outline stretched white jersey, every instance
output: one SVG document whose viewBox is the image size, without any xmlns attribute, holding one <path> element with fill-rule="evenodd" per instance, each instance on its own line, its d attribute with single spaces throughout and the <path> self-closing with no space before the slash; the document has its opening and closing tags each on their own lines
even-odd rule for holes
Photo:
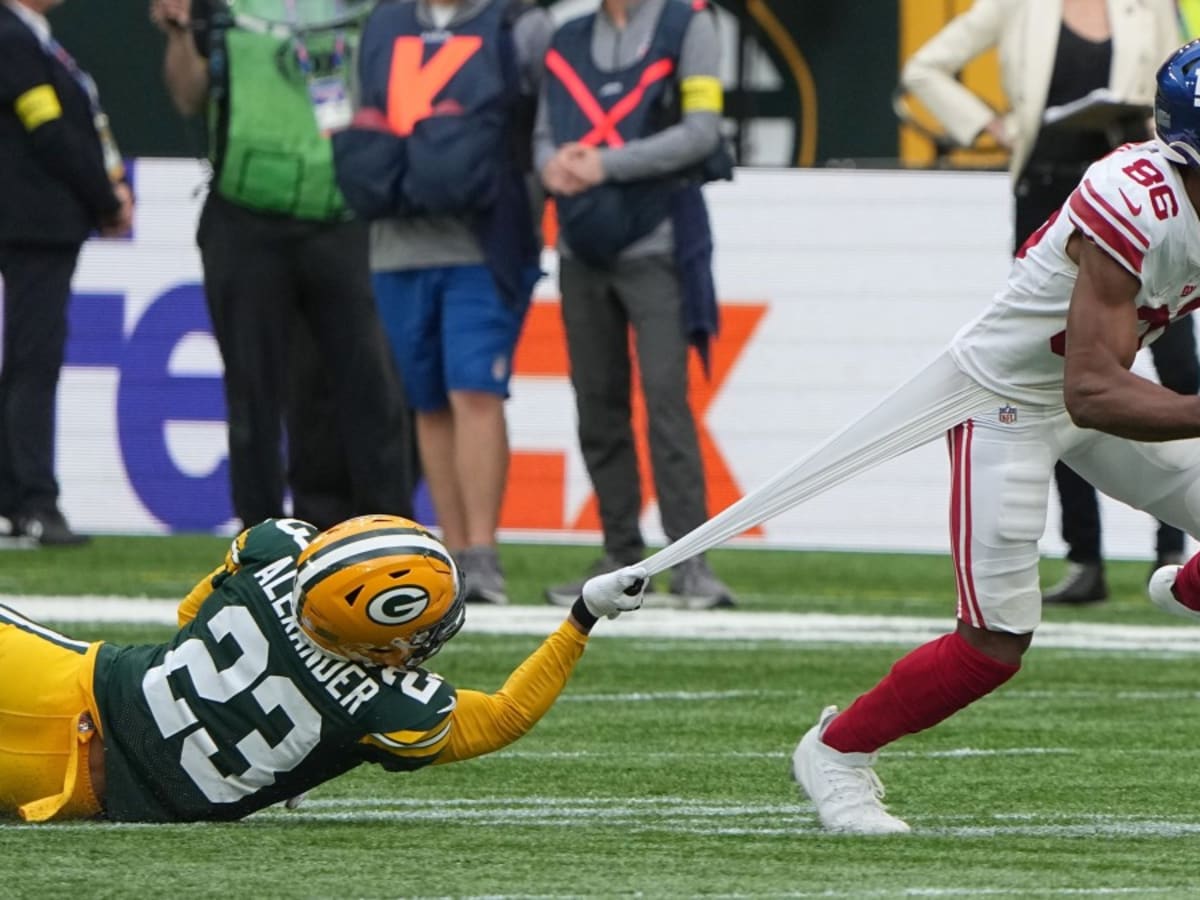
<svg viewBox="0 0 1200 900">
<path fill-rule="evenodd" d="M 1078 230 L 1142 282 L 1135 299 L 1141 347 L 1155 340 L 1169 323 L 1200 305 L 1200 220 L 1187 196 L 1180 172 L 1160 154 L 1154 142 L 1125 145 L 1091 166 L 1064 206 L 1030 237 L 1014 259 L 1007 284 L 983 313 L 963 327 L 952 341 L 950 351 L 957 365 L 983 386 L 1018 403 L 1061 407 L 1067 311 L 1079 268 L 1066 254 L 1067 240 Z"/>
</svg>

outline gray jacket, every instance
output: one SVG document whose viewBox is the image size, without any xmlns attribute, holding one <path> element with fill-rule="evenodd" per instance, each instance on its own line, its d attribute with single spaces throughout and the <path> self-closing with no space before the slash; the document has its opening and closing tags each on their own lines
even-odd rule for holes
<svg viewBox="0 0 1200 900">
<path fill-rule="evenodd" d="M 706 158 L 718 145 L 720 138 L 720 116 L 712 111 L 686 112 L 680 122 L 644 139 L 630 141 L 620 148 L 602 148 L 601 155 L 607 179 L 617 182 L 635 181 L 673 173 L 689 168 Z M 647 50 L 665 3 L 682 0 L 637 0 L 630 8 L 626 28 L 618 29 L 602 5 L 597 12 L 591 51 L 594 63 L 603 71 L 614 71 L 635 64 Z M 681 81 L 693 76 L 720 77 L 720 45 L 714 16 L 697 14 L 692 20 L 685 35 L 676 76 Z M 535 169 L 540 173 L 558 149 L 551 131 L 546 90 L 542 86 L 534 137 Z M 667 219 L 653 232 L 622 251 L 622 258 L 673 252 L 672 224 Z M 560 239 L 560 253 L 570 256 L 570 248 Z"/>
</svg>

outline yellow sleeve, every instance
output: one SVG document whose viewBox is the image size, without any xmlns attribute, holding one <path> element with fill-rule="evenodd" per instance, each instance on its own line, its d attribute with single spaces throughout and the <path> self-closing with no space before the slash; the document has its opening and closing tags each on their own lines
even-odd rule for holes
<svg viewBox="0 0 1200 900">
<path fill-rule="evenodd" d="M 205 600 L 213 593 L 220 581 L 225 577 L 237 571 L 240 565 L 239 554 L 244 545 L 248 531 L 244 531 L 235 540 L 227 553 L 223 563 L 198 582 L 181 602 L 177 610 L 177 621 L 180 628 L 190 623 L 198 613 Z"/>
<path fill-rule="evenodd" d="M 409 770 L 425 766 L 469 759 L 500 749 L 528 732 L 553 704 L 566 684 L 586 646 L 588 637 L 567 621 L 552 634 L 512 673 L 498 692 L 490 695 L 476 691 L 460 690 L 445 710 L 447 714 L 432 727 L 423 731 L 403 731 L 368 735 L 361 740 L 368 758 L 392 770 Z"/>
<path fill-rule="evenodd" d="M 472 758 L 500 749 L 526 734 L 552 706 L 565 686 L 586 646 L 588 637 L 568 621 L 559 626 L 510 676 L 498 693 L 489 695 L 474 691 L 458 690 L 457 705 L 451 715 L 451 728 L 444 748 L 434 762 L 440 764 Z"/>
</svg>

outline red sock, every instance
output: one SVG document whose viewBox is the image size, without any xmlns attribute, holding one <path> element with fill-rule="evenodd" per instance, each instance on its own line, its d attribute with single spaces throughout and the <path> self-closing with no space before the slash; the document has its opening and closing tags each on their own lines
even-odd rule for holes
<svg viewBox="0 0 1200 900">
<path fill-rule="evenodd" d="M 971 646 L 955 631 L 920 647 L 896 662 L 887 676 L 832 721 L 821 738 L 825 744 L 841 752 L 873 752 L 904 735 L 927 729 L 995 689 L 1015 675 L 1020 666 L 998 661 Z"/>
<path fill-rule="evenodd" d="M 1181 567 L 1176 576 L 1173 588 L 1173 593 L 1181 605 L 1193 610 L 1200 610 L 1200 553 L 1193 556 Z"/>
</svg>

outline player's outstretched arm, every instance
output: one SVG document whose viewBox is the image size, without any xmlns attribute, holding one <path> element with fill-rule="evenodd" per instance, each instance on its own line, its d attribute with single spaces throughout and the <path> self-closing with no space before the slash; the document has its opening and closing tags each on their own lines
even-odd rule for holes
<svg viewBox="0 0 1200 900">
<path fill-rule="evenodd" d="M 458 690 L 456 707 L 451 714 L 451 728 L 448 742 L 436 760 L 437 764 L 467 759 L 498 750 L 526 734 L 552 706 L 565 686 L 585 648 L 591 630 L 600 617 L 613 618 L 642 606 L 647 580 L 646 571 L 638 565 L 591 578 L 585 585 L 568 618 L 512 673 L 498 692 L 490 695 L 475 691 Z"/>
<path fill-rule="evenodd" d="M 1135 300 L 1141 285 L 1136 277 L 1090 240 L 1077 236 L 1071 240 L 1078 257 L 1079 271 L 1067 318 L 1064 382 L 1064 401 L 1073 421 L 1081 427 L 1091 428 L 1138 441 L 1166 441 L 1200 436 L 1200 397 L 1177 394 L 1129 371 L 1138 348 L 1138 320 Z"/>
</svg>

